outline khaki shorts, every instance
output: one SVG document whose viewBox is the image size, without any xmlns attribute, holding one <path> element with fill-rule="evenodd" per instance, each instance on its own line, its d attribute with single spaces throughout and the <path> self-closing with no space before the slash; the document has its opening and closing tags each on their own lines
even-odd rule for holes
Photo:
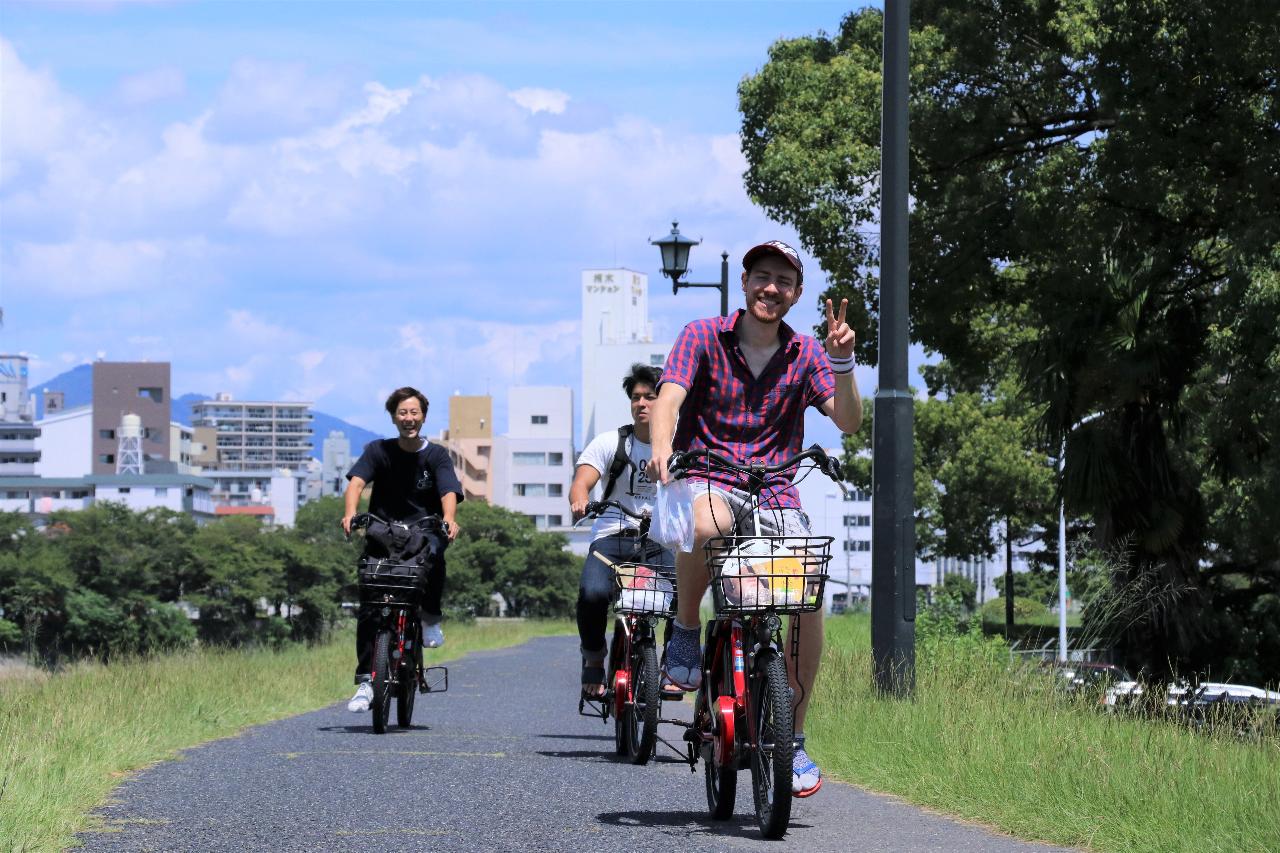
<svg viewBox="0 0 1280 853">
<path fill-rule="evenodd" d="M 738 489 L 727 489 L 717 484 L 690 478 L 689 484 L 695 500 L 709 492 L 721 498 L 730 509 L 732 518 L 721 518 L 721 514 L 716 512 L 713 517 L 721 535 L 754 535 L 751 509 L 752 505 L 750 495 L 747 491 Z M 763 508 L 760 513 L 760 534 L 768 536 L 811 536 L 809 516 L 800 508 Z"/>
</svg>

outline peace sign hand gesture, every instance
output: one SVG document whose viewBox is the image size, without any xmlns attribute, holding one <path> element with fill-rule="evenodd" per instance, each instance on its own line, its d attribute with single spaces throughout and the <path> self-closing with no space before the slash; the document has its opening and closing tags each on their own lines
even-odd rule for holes
<svg viewBox="0 0 1280 853">
<path fill-rule="evenodd" d="M 833 358 L 844 359 L 853 357 L 855 341 L 855 334 L 845 321 L 848 304 L 848 299 L 842 299 L 838 316 L 834 313 L 832 300 L 827 298 L 825 307 L 827 331 L 825 346 L 828 355 Z"/>
</svg>

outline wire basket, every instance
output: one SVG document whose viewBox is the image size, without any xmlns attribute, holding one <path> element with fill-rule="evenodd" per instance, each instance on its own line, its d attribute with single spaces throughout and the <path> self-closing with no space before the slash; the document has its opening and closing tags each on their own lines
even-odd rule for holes
<svg viewBox="0 0 1280 853">
<path fill-rule="evenodd" d="M 705 546 L 712 573 L 712 592 L 716 614 L 785 613 L 811 612 L 821 609 L 833 536 L 729 536 L 710 539 Z"/>
<path fill-rule="evenodd" d="M 615 593 L 613 603 L 614 611 L 619 614 L 669 616 L 674 615 L 676 607 L 674 572 L 671 567 L 657 567 L 634 563 L 619 563 L 614 565 L 615 573 Z"/>
<path fill-rule="evenodd" d="M 424 565 L 396 563 L 385 559 L 365 558 L 359 562 L 358 577 L 362 601 L 372 601 L 417 606 L 425 588 L 430 566 Z"/>
</svg>

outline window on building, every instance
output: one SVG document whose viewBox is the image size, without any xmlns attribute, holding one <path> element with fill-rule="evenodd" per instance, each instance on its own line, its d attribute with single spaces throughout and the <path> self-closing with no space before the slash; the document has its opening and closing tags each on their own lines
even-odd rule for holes
<svg viewBox="0 0 1280 853">
<path fill-rule="evenodd" d="M 72 489 L 69 496 L 73 499 L 82 499 L 87 498 L 91 495 L 88 489 Z"/>
<path fill-rule="evenodd" d="M 167 497 L 168 493 L 168 487 L 155 487 L 154 491 L 156 497 Z"/>
<path fill-rule="evenodd" d="M 563 526 L 563 515 L 554 514 L 547 516 L 547 525 L 550 527 L 558 527 Z"/>
<path fill-rule="evenodd" d="M 844 550 L 847 552 L 869 552 L 871 548 L 871 543 L 867 540 L 851 540 L 844 543 Z"/>
<path fill-rule="evenodd" d="M 535 425 L 543 425 L 548 424 L 550 418 L 546 415 L 531 415 L 531 423 Z"/>
<path fill-rule="evenodd" d="M 851 489 L 843 499 L 847 502 L 866 502 L 871 500 L 871 495 L 868 491 L 860 489 Z"/>
<path fill-rule="evenodd" d="M 650 354 L 650 366 L 662 368 L 665 362 L 665 357 L 660 354 Z"/>
<path fill-rule="evenodd" d="M 119 487 L 116 491 L 120 494 L 129 494 L 131 491 L 131 487 Z"/>
<path fill-rule="evenodd" d="M 870 526 L 872 518 L 868 515 L 846 515 L 843 522 L 845 526 L 854 526 L 859 527 L 866 526 Z"/>
<path fill-rule="evenodd" d="M 111 429 L 99 429 L 98 434 L 100 439 L 109 440 L 114 440 L 116 437 L 115 431 Z"/>
<path fill-rule="evenodd" d="M 547 495 L 550 497 L 561 497 L 563 494 L 563 485 L 559 483 L 551 483 L 547 485 Z"/>
<path fill-rule="evenodd" d="M 547 455 L 547 464 L 551 466 L 559 466 L 564 464 L 564 457 L 563 453 L 557 452 L 549 452 Z"/>
<path fill-rule="evenodd" d="M 514 452 L 512 461 L 514 465 L 543 465 L 547 464 L 546 454 L 542 452 Z"/>
<path fill-rule="evenodd" d="M 163 403 L 163 389 L 159 387 L 140 387 L 138 390 L 138 398 L 146 398 L 156 403 Z"/>
<path fill-rule="evenodd" d="M 99 463 L 104 464 L 114 464 L 115 460 L 114 454 L 100 454 L 98 457 Z"/>
<path fill-rule="evenodd" d="M 546 488 L 545 484 L 539 483 L 517 483 L 513 485 L 513 495 L 521 497 L 546 497 Z"/>
</svg>

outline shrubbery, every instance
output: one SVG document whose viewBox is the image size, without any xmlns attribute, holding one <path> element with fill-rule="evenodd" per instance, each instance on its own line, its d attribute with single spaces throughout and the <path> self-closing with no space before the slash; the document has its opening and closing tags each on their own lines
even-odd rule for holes
<svg viewBox="0 0 1280 853">
<path fill-rule="evenodd" d="M 266 644 L 316 640 L 325 636 L 342 616 L 342 603 L 356 601 L 355 568 L 360 543 L 345 541 L 338 523 L 343 510 L 340 498 L 324 498 L 302 506 L 294 529 L 268 529 L 254 518 L 235 516 L 197 525 L 189 516 L 158 508 L 136 513 L 119 504 L 101 502 L 86 510 L 54 512 L 44 530 L 37 530 L 19 513 L 0 513 L 0 648 L 52 663 L 64 656 L 108 659 L 180 648 L 199 642 L 223 645 Z M 494 591 L 506 598 L 508 616 L 569 616 L 575 602 L 579 560 L 565 550 L 565 537 L 538 531 L 527 517 L 476 502 L 459 508 L 460 538 L 449 549 L 445 605 L 456 618 L 486 613 Z"/>
</svg>

